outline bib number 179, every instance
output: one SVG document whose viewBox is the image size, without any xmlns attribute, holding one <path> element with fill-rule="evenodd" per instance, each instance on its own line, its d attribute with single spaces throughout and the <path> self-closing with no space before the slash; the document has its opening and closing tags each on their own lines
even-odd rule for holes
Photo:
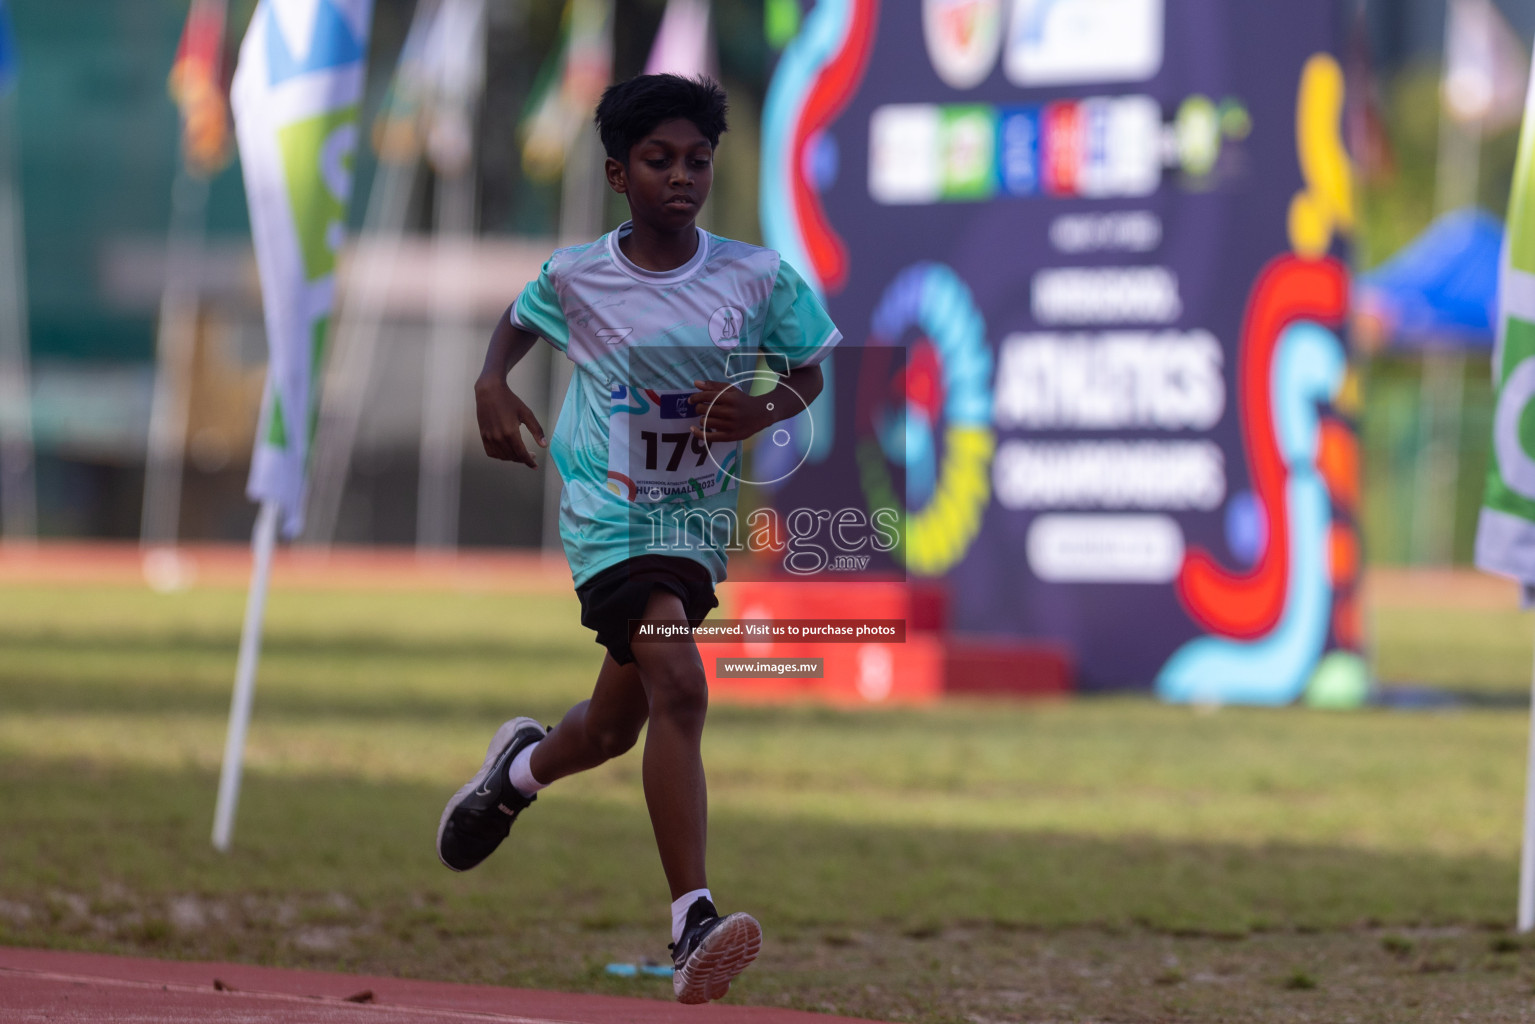
<svg viewBox="0 0 1535 1024">
<path fill-rule="evenodd" d="M 657 470 L 660 454 L 660 445 L 670 445 L 665 472 L 676 472 L 685 455 L 690 452 L 697 456 L 695 467 L 702 467 L 708 457 L 709 451 L 707 442 L 688 431 L 674 432 L 641 431 L 640 436 L 645 446 L 645 468 L 652 471 Z"/>
</svg>

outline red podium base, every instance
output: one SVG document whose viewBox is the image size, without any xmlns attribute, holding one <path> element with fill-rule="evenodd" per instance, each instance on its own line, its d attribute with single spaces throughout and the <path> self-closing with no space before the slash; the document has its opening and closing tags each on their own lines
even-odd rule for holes
<svg viewBox="0 0 1535 1024">
<path fill-rule="evenodd" d="M 947 632 L 947 600 L 941 586 L 893 581 L 824 582 L 741 581 L 722 586 L 720 618 L 757 620 L 900 619 L 907 623 L 905 643 L 836 643 L 820 641 L 780 641 L 705 643 L 699 645 L 713 696 L 724 700 L 749 703 L 808 701 L 839 705 L 931 703 L 946 694 L 1030 697 L 1066 695 L 1073 689 L 1073 667 L 1068 654 L 1055 646 L 1010 638 L 957 637 Z M 815 678 L 767 675 L 751 678 L 721 674 L 717 659 L 753 659 L 822 659 L 822 676 Z"/>
</svg>

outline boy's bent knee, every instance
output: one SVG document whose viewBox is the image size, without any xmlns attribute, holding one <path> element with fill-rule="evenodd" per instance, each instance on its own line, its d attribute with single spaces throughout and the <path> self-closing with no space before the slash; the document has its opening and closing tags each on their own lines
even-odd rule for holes
<svg viewBox="0 0 1535 1024">
<path fill-rule="evenodd" d="M 658 671 L 652 672 L 647 680 L 651 718 L 665 718 L 686 725 L 701 726 L 708 707 L 708 685 L 701 666 L 696 660 L 667 664 Z"/>
</svg>

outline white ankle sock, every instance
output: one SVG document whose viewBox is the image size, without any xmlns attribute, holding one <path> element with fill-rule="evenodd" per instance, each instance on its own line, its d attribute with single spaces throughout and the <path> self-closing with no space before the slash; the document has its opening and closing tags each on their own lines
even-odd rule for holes
<svg viewBox="0 0 1535 1024">
<path fill-rule="evenodd" d="M 531 769 L 531 756 L 533 751 L 540 744 L 536 742 L 526 747 L 515 757 L 508 770 L 509 782 L 524 796 L 532 796 L 548 785 L 540 782 L 533 776 Z"/>
<path fill-rule="evenodd" d="M 672 925 L 672 938 L 673 944 L 679 942 L 686 922 L 687 911 L 697 899 L 702 898 L 710 900 L 713 904 L 712 895 L 706 887 L 690 891 L 671 903 Z"/>
</svg>

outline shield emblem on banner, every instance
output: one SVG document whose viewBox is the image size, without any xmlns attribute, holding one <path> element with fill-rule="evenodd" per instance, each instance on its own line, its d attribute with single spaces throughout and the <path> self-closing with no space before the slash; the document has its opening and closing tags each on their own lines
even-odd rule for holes
<svg viewBox="0 0 1535 1024">
<path fill-rule="evenodd" d="M 923 0 L 923 31 L 929 58 L 940 80 L 955 89 L 969 89 L 983 82 L 994 68 L 1001 49 L 1001 0 Z"/>
</svg>

